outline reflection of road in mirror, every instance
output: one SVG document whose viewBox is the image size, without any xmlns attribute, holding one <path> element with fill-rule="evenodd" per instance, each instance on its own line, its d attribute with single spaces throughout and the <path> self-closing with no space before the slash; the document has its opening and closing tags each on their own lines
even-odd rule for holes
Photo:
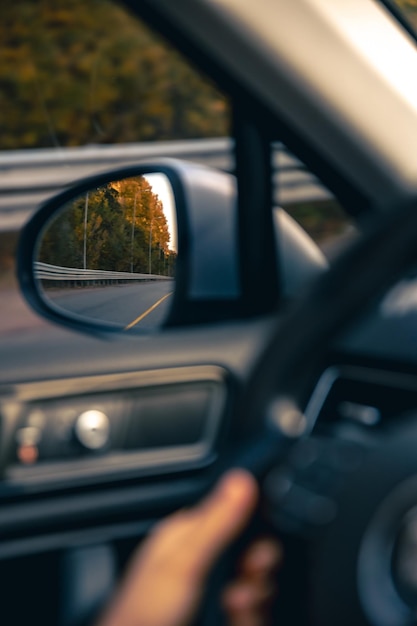
<svg viewBox="0 0 417 626">
<path fill-rule="evenodd" d="M 127 325 L 124 330 L 129 330 L 133 328 L 139 324 L 159 307 L 160 307 L 165 300 L 173 293 L 169 291 L 169 293 L 163 296 L 158 300 L 150 307 L 143 313 L 142 313 L 134 320 Z M 160 315 L 160 310 L 158 312 Z"/>
<path fill-rule="evenodd" d="M 71 312 L 89 319 L 109 322 L 118 325 L 131 332 L 148 330 L 154 330 L 162 325 L 166 319 L 171 305 L 171 297 L 175 283 L 173 279 L 154 281 L 123 285 L 106 285 L 108 286 L 76 289 L 59 289 L 49 290 L 44 293 L 53 304 L 61 308 L 67 312 Z"/>
</svg>

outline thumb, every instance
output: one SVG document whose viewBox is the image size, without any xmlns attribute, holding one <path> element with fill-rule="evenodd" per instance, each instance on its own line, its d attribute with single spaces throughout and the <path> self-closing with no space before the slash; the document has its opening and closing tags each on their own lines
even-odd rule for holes
<svg viewBox="0 0 417 626">
<path fill-rule="evenodd" d="M 191 548 L 203 567 L 204 573 L 211 567 L 221 553 L 240 533 L 247 524 L 256 507 L 259 495 L 257 483 L 253 476 L 244 470 L 236 469 L 225 474 L 211 493 L 198 505 L 190 511 L 195 527 Z"/>
</svg>

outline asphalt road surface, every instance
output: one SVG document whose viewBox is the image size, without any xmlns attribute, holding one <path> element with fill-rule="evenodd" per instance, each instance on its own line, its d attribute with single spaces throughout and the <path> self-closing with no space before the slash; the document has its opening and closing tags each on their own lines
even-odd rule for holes
<svg viewBox="0 0 417 626">
<path fill-rule="evenodd" d="M 71 312 L 92 320 L 108 322 L 119 325 L 127 332 L 153 330 L 162 325 L 168 314 L 175 285 L 174 281 L 169 279 L 147 282 L 138 282 L 133 284 L 111 285 L 96 287 L 53 289 L 44 292 L 49 299 L 55 305 L 65 312 Z"/>
</svg>

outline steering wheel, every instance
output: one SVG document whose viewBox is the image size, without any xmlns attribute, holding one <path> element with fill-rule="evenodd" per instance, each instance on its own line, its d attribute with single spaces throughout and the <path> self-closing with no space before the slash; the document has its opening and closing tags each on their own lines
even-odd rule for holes
<svg viewBox="0 0 417 626">
<path fill-rule="evenodd" d="M 417 602 L 417 420 L 400 421 L 388 438 L 373 436 L 367 441 L 352 441 L 336 429 L 322 437 L 315 424 L 315 412 L 304 413 L 302 409 L 323 369 L 324 359 L 331 343 L 365 308 L 383 294 L 416 259 L 417 211 L 414 202 L 393 210 L 388 210 L 367 224 L 362 237 L 278 321 L 256 365 L 239 408 L 248 441 L 247 447 L 233 463 L 246 467 L 258 477 L 273 522 L 278 529 L 289 527 L 298 537 L 308 538 L 311 543 L 311 574 L 308 624 L 316 626 L 402 626 L 415 623 Z M 322 480 L 324 466 L 331 485 Z"/>
</svg>

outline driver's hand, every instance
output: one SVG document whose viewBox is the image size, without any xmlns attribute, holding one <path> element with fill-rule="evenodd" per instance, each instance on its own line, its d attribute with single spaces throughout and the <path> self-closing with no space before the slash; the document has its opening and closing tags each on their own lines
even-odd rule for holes
<svg viewBox="0 0 417 626">
<path fill-rule="evenodd" d="M 200 602 L 207 576 L 215 562 L 225 548 L 236 538 L 246 525 L 255 509 L 258 498 L 257 484 L 250 474 L 242 470 L 233 470 L 224 476 L 208 497 L 191 509 L 180 511 L 159 524 L 133 557 L 130 567 L 115 597 L 100 621 L 98 626 L 187 626 L 191 623 Z M 232 626 L 262 626 L 268 622 L 266 613 L 274 590 L 271 584 L 271 574 L 276 568 L 281 557 L 279 546 L 274 540 L 260 539 L 250 545 L 241 559 L 236 579 L 224 590 L 223 604 Z"/>
</svg>

